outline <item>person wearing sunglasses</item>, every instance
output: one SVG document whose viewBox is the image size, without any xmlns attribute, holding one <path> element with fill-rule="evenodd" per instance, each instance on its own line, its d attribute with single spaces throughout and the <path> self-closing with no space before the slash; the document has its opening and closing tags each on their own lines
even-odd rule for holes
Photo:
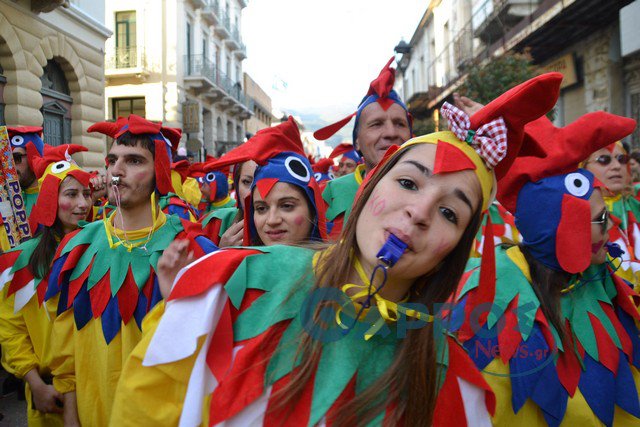
<svg viewBox="0 0 640 427">
<path fill-rule="evenodd" d="M 589 153 L 609 144 L 611 138 L 620 139 L 635 129 L 635 121 L 603 112 L 595 112 L 584 116 L 565 128 L 556 128 L 545 118 L 527 125 L 523 149 L 506 176 L 498 182 L 497 200 L 513 214 L 523 241 L 517 245 L 495 247 L 495 268 L 490 270 L 471 262 L 459 288 L 458 304 L 452 317 L 463 318 L 457 336 L 496 394 L 496 411 L 492 421 L 495 426 L 640 425 L 640 416 L 638 338 L 638 294 L 617 273 L 619 249 L 609 244 L 610 216 L 602 195 L 606 190 L 591 171 L 578 167 L 578 163 Z"/>
<path fill-rule="evenodd" d="M 630 157 L 619 140 L 591 154 L 582 164 L 585 169 L 593 173 L 598 180 L 603 184 L 603 194 L 606 205 L 612 217 L 613 228 L 610 233 L 611 241 L 620 245 L 625 253 L 622 256 L 623 262 L 618 272 L 623 277 L 633 283 L 636 289 L 640 289 L 640 248 L 637 247 L 640 241 L 636 241 L 640 235 L 640 226 L 638 222 L 640 218 L 640 201 L 633 196 Z"/>
<path fill-rule="evenodd" d="M 11 147 L 15 166 L 18 176 L 27 215 L 30 215 L 32 209 L 38 197 L 38 181 L 33 170 L 33 159 L 37 157 L 42 157 L 44 150 L 44 143 L 42 139 L 43 127 L 7 127 Z"/>
</svg>

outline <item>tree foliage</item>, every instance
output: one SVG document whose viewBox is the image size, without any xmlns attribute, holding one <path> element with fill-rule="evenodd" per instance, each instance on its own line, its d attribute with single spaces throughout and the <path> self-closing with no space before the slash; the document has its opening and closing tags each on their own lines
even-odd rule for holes
<svg viewBox="0 0 640 427">
<path fill-rule="evenodd" d="M 531 56 L 527 53 L 513 53 L 509 52 L 497 58 L 493 58 L 487 63 L 483 65 L 478 64 L 470 68 L 466 81 L 462 85 L 459 90 L 460 94 L 468 97 L 473 100 L 485 105 L 511 88 L 537 75 L 536 69 L 533 65 Z"/>
</svg>

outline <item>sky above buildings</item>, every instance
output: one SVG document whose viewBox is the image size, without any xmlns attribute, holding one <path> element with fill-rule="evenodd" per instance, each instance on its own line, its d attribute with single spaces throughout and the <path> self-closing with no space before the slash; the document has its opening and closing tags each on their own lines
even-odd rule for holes
<svg viewBox="0 0 640 427">
<path fill-rule="evenodd" d="M 429 3 L 425 0 L 251 0 L 243 11 L 242 32 L 248 56 L 243 65 L 244 70 L 272 97 L 274 107 L 287 112 L 291 111 L 301 115 L 311 130 L 322 122 L 331 123 L 353 112 L 366 92 L 369 84 L 378 74 L 381 68 L 394 53 L 393 49 L 402 38 L 409 41 Z M 351 126 L 346 126 L 347 134 L 351 133 Z"/>
</svg>

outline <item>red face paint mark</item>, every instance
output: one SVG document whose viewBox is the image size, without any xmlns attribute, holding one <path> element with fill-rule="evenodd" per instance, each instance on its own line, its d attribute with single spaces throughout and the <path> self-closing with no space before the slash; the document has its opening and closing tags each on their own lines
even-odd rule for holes
<svg viewBox="0 0 640 427">
<path fill-rule="evenodd" d="M 379 216 L 382 212 L 386 206 L 386 202 L 384 198 L 383 200 L 379 195 L 374 195 L 368 203 L 369 208 L 371 211 L 373 216 Z"/>
<path fill-rule="evenodd" d="M 294 220 L 294 224 L 297 226 L 301 226 L 304 223 L 305 219 L 301 216 L 297 216 Z"/>
<path fill-rule="evenodd" d="M 70 203 L 66 202 L 60 202 L 59 205 L 60 210 L 67 212 L 72 210 L 73 208 L 73 207 Z"/>
</svg>

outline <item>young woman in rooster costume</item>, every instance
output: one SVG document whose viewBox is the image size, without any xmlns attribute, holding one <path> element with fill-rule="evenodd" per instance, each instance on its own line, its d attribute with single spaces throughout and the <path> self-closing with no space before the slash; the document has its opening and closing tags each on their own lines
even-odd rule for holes
<svg viewBox="0 0 640 427">
<path fill-rule="evenodd" d="M 472 260 L 461 284 L 452 323 L 460 327 L 458 337 L 497 396 L 494 425 L 506 426 L 533 425 L 566 426 L 585 425 L 628 426 L 640 423 L 640 402 L 636 384 L 640 381 L 640 351 L 638 299 L 630 284 L 614 273 L 619 266 L 620 247 L 608 244 L 611 220 L 603 198 L 602 185 L 589 170 L 578 169 L 579 162 L 590 154 L 631 133 L 636 121 L 601 112 L 586 114 L 565 128 L 556 128 L 545 117 L 526 126 L 525 143 L 512 168 L 499 182 L 498 199 L 503 206 L 515 214 L 515 223 L 523 238 L 520 245 L 502 245 L 484 252 L 482 260 Z"/>
<path fill-rule="evenodd" d="M 368 174 L 339 242 L 320 249 L 284 246 L 220 250 L 193 263 L 178 273 L 188 255 L 174 244 L 163 258 L 163 282 L 174 283 L 166 305 L 148 315 L 144 338 L 128 360 L 116 393 L 112 425 L 164 424 L 185 426 L 212 425 L 225 421 L 239 425 L 362 425 L 387 423 L 411 425 L 488 425 L 494 399 L 490 390 L 460 346 L 429 312 L 451 297 L 462 274 L 481 216 L 491 202 L 495 180 L 504 174 L 521 146 L 524 125 L 551 110 L 559 93 L 560 75 L 552 72 L 513 88 L 457 127 L 455 132 L 441 132 L 419 137 L 389 149 L 380 164 Z M 408 317 L 418 328 L 404 334 Z"/>
<path fill-rule="evenodd" d="M 30 426 L 62 426 L 62 394 L 51 385 L 51 336 L 52 320 L 56 316 L 57 297 L 45 304 L 44 300 L 51 263 L 60 240 L 78 227 L 79 221 L 86 219 L 91 207 L 91 193 L 89 187 L 90 174 L 79 168 L 69 155 L 88 149 L 75 145 L 63 145 L 55 147 L 44 146 L 43 157 L 34 157 L 32 165 L 39 184 L 40 191 L 31 211 L 30 225 L 35 237 L 0 255 L 0 344 L 3 350 L 3 365 L 9 372 L 26 381 L 27 417 Z"/>
</svg>

